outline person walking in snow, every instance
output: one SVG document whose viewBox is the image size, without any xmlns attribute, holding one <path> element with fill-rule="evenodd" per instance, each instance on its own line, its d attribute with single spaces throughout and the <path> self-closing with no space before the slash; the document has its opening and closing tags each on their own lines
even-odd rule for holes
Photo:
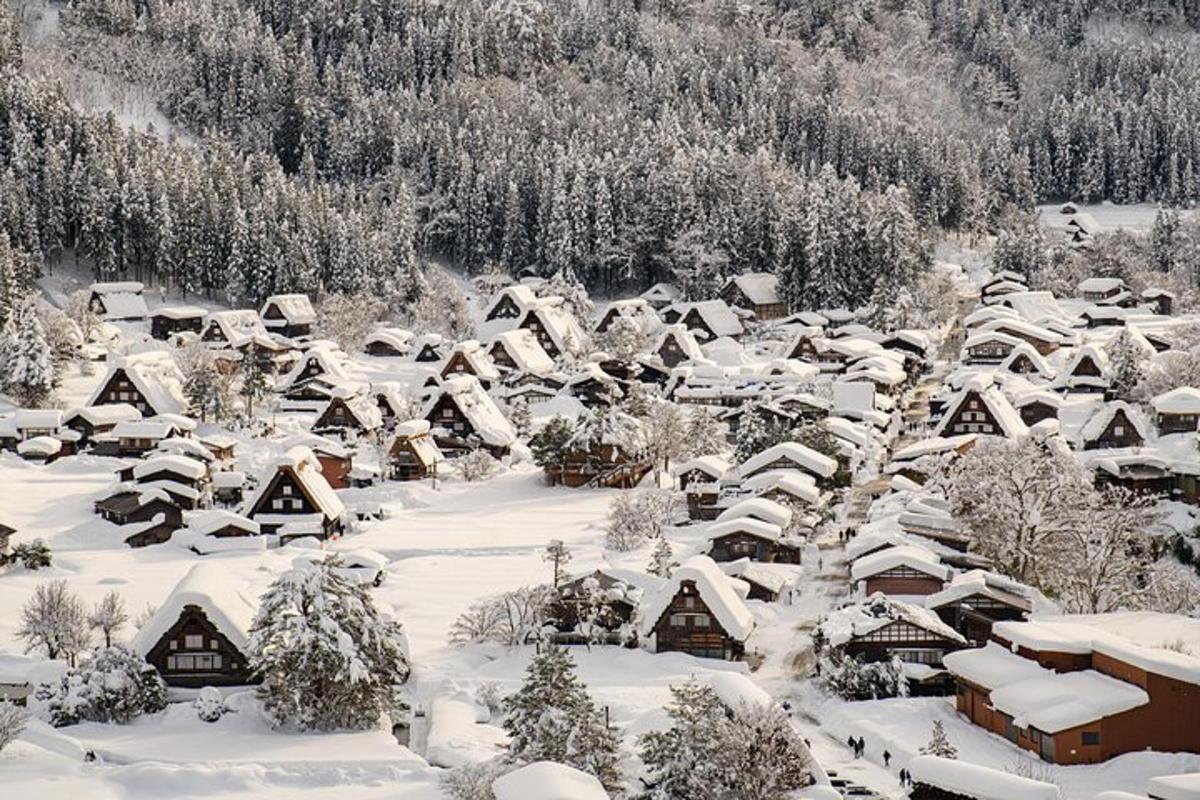
<svg viewBox="0 0 1200 800">
<path fill-rule="evenodd" d="M 852 736 L 850 736 L 847 741 L 847 746 L 855 752 L 855 756 L 857 757 L 858 748 L 856 739 Z"/>
<path fill-rule="evenodd" d="M 889 751 L 885 749 L 883 753 L 883 757 L 884 761 L 886 767 L 890 765 L 890 761 L 891 755 Z"/>
<path fill-rule="evenodd" d="M 865 753 L 865 740 L 860 736 L 857 743 L 858 757 L 862 757 Z"/>
</svg>

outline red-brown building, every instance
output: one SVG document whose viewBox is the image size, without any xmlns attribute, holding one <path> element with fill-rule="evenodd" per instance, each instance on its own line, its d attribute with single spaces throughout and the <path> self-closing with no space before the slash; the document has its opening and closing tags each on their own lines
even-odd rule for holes
<svg viewBox="0 0 1200 800">
<path fill-rule="evenodd" d="M 1194 710 L 1200 708 L 1200 659 L 1171 651 L 1140 646 L 1087 625 L 1077 623 L 1001 622 L 993 627 L 993 641 L 981 649 L 965 651 L 947 657 L 946 664 L 957 684 L 956 708 L 971 721 L 1052 763 L 1065 764 L 1097 763 L 1124 753 L 1148 750 L 1164 752 L 1200 752 L 1200 730 Z"/>
</svg>

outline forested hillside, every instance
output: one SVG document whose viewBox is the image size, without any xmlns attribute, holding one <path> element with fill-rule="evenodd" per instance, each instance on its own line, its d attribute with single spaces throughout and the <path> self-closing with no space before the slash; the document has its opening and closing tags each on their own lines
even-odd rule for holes
<svg viewBox="0 0 1200 800">
<path fill-rule="evenodd" d="M 1200 196 L 1200 82 L 1196 78 L 1200 0 L 1010 0 L 825 0 L 743 4 L 733 0 L 373 2 L 362 0 L 79 0 L 63 13 L 62 32 L 23 55 L 16 14 L 4 19 L 0 100 L 0 222 L 18 247 L 53 258 L 64 249 L 88 257 L 101 277 L 153 277 L 193 291 L 251 301 L 281 289 L 414 294 L 420 254 L 438 256 L 468 269 L 560 273 L 599 291 L 639 288 L 668 277 L 696 296 L 706 294 L 725 274 L 753 270 L 778 272 L 786 298 L 796 307 L 887 305 L 929 262 L 931 240 L 942 232 L 994 233 L 1039 200 L 1078 199 L 1189 205 Z M 169 121 L 194 137 L 188 144 L 126 132 L 113 120 L 84 116 L 55 85 L 54 63 L 69 63 L 148 89 Z"/>
</svg>

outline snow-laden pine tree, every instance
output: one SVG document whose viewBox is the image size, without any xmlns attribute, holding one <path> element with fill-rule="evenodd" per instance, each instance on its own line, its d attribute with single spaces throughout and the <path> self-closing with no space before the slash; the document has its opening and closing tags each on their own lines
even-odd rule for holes
<svg viewBox="0 0 1200 800">
<path fill-rule="evenodd" d="M 367 587 L 339 575 L 340 559 L 333 556 L 316 565 L 294 568 L 280 575 L 263 596 L 251 629 L 249 660 L 254 671 L 263 679 L 259 694 L 275 725 L 301 730 L 369 729 L 378 725 L 385 716 L 404 709 L 398 693 L 410 674 L 406 638 L 401 624 L 377 606 Z"/>
<path fill-rule="evenodd" d="M 532 659 L 521 688 L 505 699 L 504 729 L 510 736 L 507 755 L 511 761 L 523 763 L 545 760 L 568 764 L 596 776 L 609 791 L 619 791 L 621 780 L 617 765 L 620 755 L 620 743 L 615 731 L 605 720 L 602 709 L 598 709 L 575 673 L 575 665 L 565 648 L 550 644 Z"/>
<path fill-rule="evenodd" d="M 931 739 L 926 745 L 920 748 L 920 752 L 925 755 L 931 755 L 943 758 L 952 759 L 957 758 L 957 750 L 949 741 L 941 720 L 935 720 L 932 728 Z"/>
<path fill-rule="evenodd" d="M 1118 399 L 1128 400 L 1132 398 L 1134 390 L 1142 376 L 1143 365 L 1152 359 L 1155 353 L 1153 348 L 1144 338 L 1140 338 L 1127 328 L 1123 326 L 1104 348 L 1109 360 L 1109 387 Z"/>
<path fill-rule="evenodd" d="M 693 798 L 697 800 L 723 800 L 731 795 L 728 790 L 736 777 L 730 773 L 729 747 L 735 738 L 735 730 L 726 708 L 712 687 L 693 681 L 670 688 L 672 699 L 666 710 L 671 722 L 670 728 L 644 734 L 638 737 L 639 754 L 649 773 L 646 783 L 648 789 L 637 796 L 642 800 L 675 800 L 679 798 Z"/>
<path fill-rule="evenodd" d="M 693 406 L 688 413 L 688 421 L 685 438 L 686 448 L 686 456 L 691 458 L 725 453 L 729 448 L 724 424 L 702 406 Z"/>
<path fill-rule="evenodd" d="M 679 565 L 675 560 L 671 545 L 667 539 L 660 537 L 652 553 L 650 562 L 647 568 L 647 573 L 663 578 L 669 577 L 673 568 Z"/>
<path fill-rule="evenodd" d="M 37 311 L 37 299 L 32 295 L 28 295 L 15 306 L 11 321 L 5 362 L 0 367 L 3 371 L 5 388 L 24 406 L 36 407 L 48 400 L 58 382 L 54 368 L 51 349 Z"/>
</svg>

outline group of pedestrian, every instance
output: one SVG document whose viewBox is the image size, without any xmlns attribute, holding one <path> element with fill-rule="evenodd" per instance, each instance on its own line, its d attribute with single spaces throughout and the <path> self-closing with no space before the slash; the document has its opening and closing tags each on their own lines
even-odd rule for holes
<svg viewBox="0 0 1200 800">
<path fill-rule="evenodd" d="M 912 784 L 911 774 L 906 769 L 902 768 L 899 772 L 899 781 L 901 786 L 911 786 Z"/>
<path fill-rule="evenodd" d="M 862 758 L 865 753 L 865 741 L 861 736 L 857 738 L 850 736 L 847 740 L 847 746 L 853 751 L 855 759 Z M 901 786 L 911 785 L 911 777 L 907 770 L 902 768 L 898 775 Z M 889 750 L 885 749 L 882 754 L 883 761 L 885 767 L 889 767 L 892 756 Z"/>
<path fill-rule="evenodd" d="M 862 737 L 855 738 L 852 736 L 848 738 L 847 743 L 848 747 L 854 752 L 854 757 L 857 759 L 862 757 L 865 752 L 865 742 Z"/>
</svg>

